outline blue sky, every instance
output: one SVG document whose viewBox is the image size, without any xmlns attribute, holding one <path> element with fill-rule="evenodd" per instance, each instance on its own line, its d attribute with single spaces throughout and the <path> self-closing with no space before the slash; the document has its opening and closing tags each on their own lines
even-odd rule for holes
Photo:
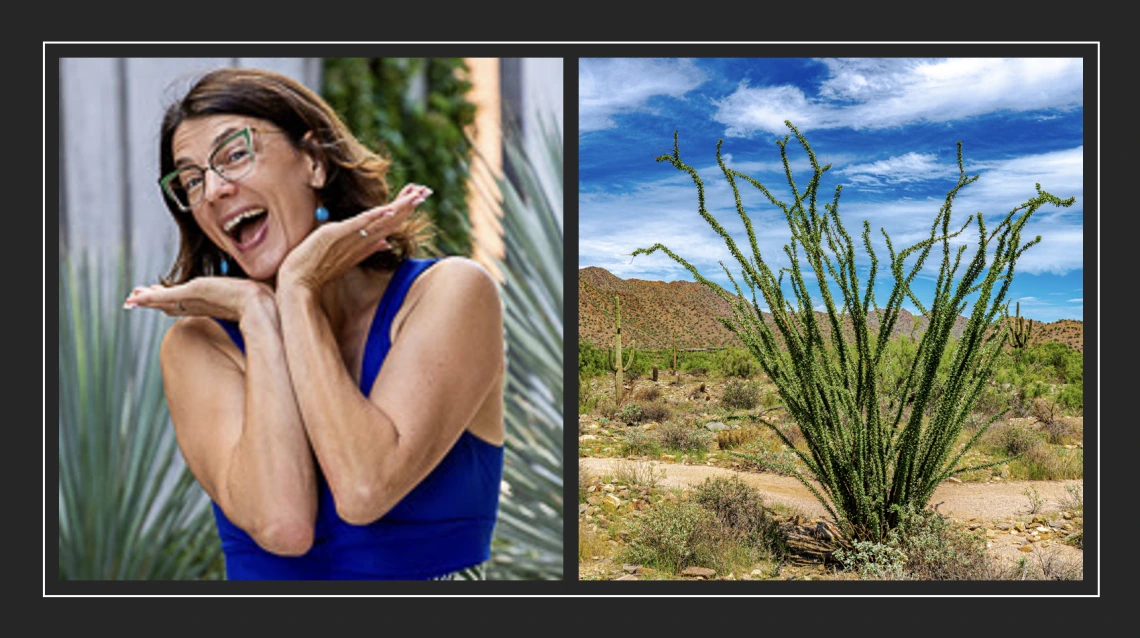
<svg viewBox="0 0 1140 638">
<path fill-rule="evenodd" d="M 782 122 L 789 119 L 804 134 L 821 164 L 833 164 L 823 178 L 819 199 L 830 203 L 837 185 L 843 185 L 839 214 L 855 242 L 862 283 L 869 263 L 860 238 L 863 220 L 868 220 L 880 265 L 875 297 L 884 304 L 891 287 L 886 246 L 879 228 L 885 228 L 897 250 L 928 236 L 931 224 L 958 175 L 956 144 L 961 140 L 966 174 L 981 177 L 956 196 L 952 223 L 958 226 L 980 210 L 989 224 L 1033 196 L 1035 183 L 1060 198 L 1077 197 L 1071 208 L 1045 207 L 1035 212 L 1022 236 L 1043 238 L 1019 259 L 1010 298 L 1021 303 L 1021 315 L 1038 320 L 1083 319 L 1083 73 L 1080 59 L 790 59 L 637 59 L 581 59 L 579 70 L 580 187 L 579 267 L 600 266 L 625 279 L 693 280 L 684 268 L 662 253 L 630 259 L 633 249 L 661 243 L 694 265 L 705 277 L 730 286 L 717 261 L 723 261 L 736 276 L 740 269 L 722 240 L 697 213 L 697 190 L 690 177 L 654 157 L 672 151 L 673 131 L 678 130 L 682 161 L 696 168 L 705 185 L 707 208 L 743 247 L 748 242 L 728 184 L 716 163 L 716 141 L 722 138 L 724 163 L 757 179 L 784 203 L 792 199 L 775 140 L 791 133 Z M 772 267 L 789 265 L 783 247 L 791 237 L 783 213 L 753 187 L 738 180 L 743 204 L 755 227 L 762 257 Z M 787 146 L 796 185 L 802 190 L 811 176 L 807 155 L 792 136 Z M 940 248 L 930 257 L 915 289 L 921 301 L 930 303 Z M 977 239 L 972 226 L 962 243 Z"/>
</svg>

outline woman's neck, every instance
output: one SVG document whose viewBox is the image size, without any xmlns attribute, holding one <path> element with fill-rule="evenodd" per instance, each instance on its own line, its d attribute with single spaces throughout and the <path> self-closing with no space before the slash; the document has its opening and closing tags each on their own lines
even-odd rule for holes
<svg viewBox="0 0 1140 638">
<path fill-rule="evenodd" d="M 340 278 L 325 285 L 321 292 L 320 301 L 321 306 L 329 320 L 333 331 L 339 333 L 347 325 L 378 304 L 393 273 L 389 271 L 378 271 L 357 266 L 352 268 Z"/>
</svg>

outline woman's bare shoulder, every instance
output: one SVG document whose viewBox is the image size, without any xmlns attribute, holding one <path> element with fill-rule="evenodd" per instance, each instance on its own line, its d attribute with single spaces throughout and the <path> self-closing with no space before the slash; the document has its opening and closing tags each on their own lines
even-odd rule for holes
<svg viewBox="0 0 1140 638">
<path fill-rule="evenodd" d="M 212 357 L 220 354 L 230 361 L 240 360 L 240 352 L 221 326 L 213 318 L 198 316 L 180 318 L 171 325 L 164 336 L 160 354 L 160 358 L 164 366 L 196 356 Z"/>
<path fill-rule="evenodd" d="M 394 333 L 399 332 L 405 320 L 414 315 L 459 316 L 454 310 L 461 309 L 464 317 L 471 318 L 475 314 L 500 317 L 502 310 L 498 283 L 486 268 L 474 260 L 463 257 L 446 257 L 435 264 L 417 278 L 410 288 L 404 303 L 394 322 Z"/>
</svg>

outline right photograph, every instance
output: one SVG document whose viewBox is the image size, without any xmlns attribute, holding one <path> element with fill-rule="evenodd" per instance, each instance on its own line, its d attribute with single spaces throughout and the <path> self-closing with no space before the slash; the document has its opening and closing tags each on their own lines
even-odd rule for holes
<svg viewBox="0 0 1140 638">
<path fill-rule="evenodd" d="M 1084 61 L 1080 58 L 701 58 L 697 59 L 583 58 L 579 61 L 578 481 L 578 580 L 867 580 L 1077 581 L 1084 580 Z"/>
</svg>

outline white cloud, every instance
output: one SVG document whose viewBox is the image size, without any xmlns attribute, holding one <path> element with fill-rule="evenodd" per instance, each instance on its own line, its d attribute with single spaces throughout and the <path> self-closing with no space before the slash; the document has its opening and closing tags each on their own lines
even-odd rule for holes
<svg viewBox="0 0 1140 638">
<path fill-rule="evenodd" d="M 801 130 L 848 127 L 854 129 L 895 127 L 918 122 L 945 122 L 1001 111 L 1021 112 L 1048 109 L 1068 109 L 1082 106 L 1083 68 L 1081 59 L 978 59 L 956 58 L 936 60 L 910 59 L 822 59 L 831 74 L 820 86 L 818 97 L 806 95 L 801 88 L 789 85 L 754 87 L 743 81 L 734 93 L 713 102 L 717 108 L 713 119 L 726 125 L 726 136 L 750 136 L 759 131 L 783 136 L 789 132 L 783 121 L 790 120 Z"/>
<path fill-rule="evenodd" d="M 1026 297 L 1022 297 L 1018 300 L 1024 302 L 1037 301 L 1037 298 L 1032 296 L 1028 296 Z"/>
<path fill-rule="evenodd" d="M 629 59 L 581 59 L 579 63 L 579 133 L 615 128 L 616 124 L 613 118 L 616 114 L 646 109 L 647 100 L 655 96 L 666 96 L 679 98 L 705 81 L 707 75 L 689 59 L 663 60 L 633 58 Z"/>
<path fill-rule="evenodd" d="M 911 153 L 865 164 L 854 165 L 836 170 L 837 174 L 846 176 L 851 183 L 878 184 L 894 184 L 934 179 L 955 178 L 959 168 L 955 165 L 938 163 L 936 153 Z"/>
<path fill-rule="evenodd" d="M 1083 305 L 1083 298 L 1076 298 L 1074 299 L 1069 299 L 1068 302 L 1073 303 L 1082 303 Z"/>
</svg>

